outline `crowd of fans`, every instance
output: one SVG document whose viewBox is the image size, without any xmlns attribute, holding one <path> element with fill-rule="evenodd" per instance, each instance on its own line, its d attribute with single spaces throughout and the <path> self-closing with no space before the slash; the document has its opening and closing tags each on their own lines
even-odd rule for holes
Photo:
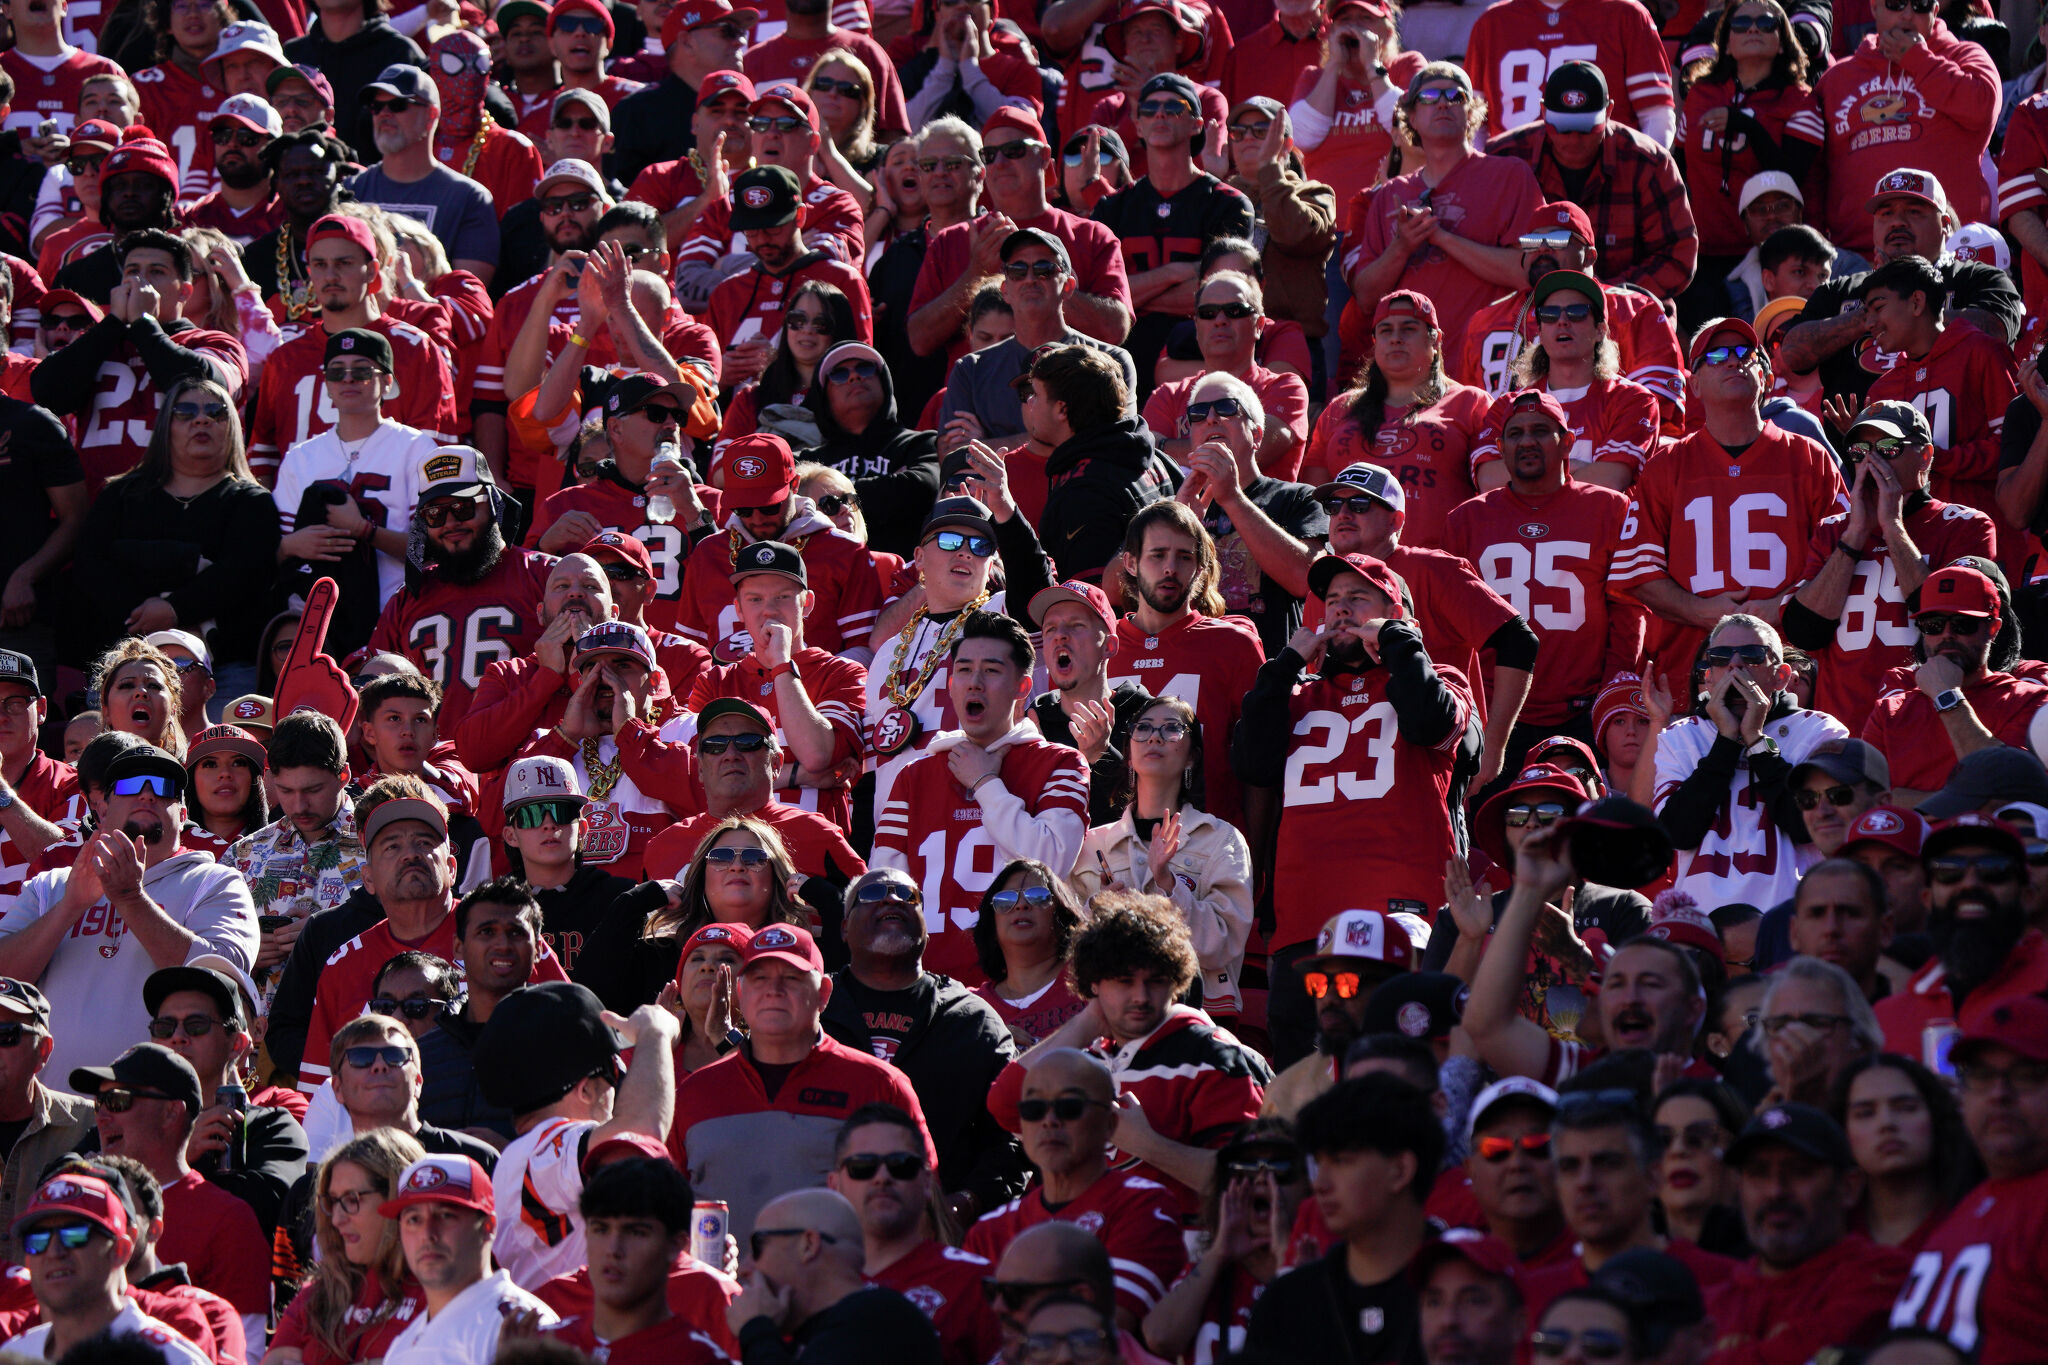
<svg viewBox="0 0 2048 1365">
<path fill-rule="evenodd" d="M 1522 1365 L 2024 1365 L 2048 1353 L 2048 632 L 2048 105 L 2041 45 L 1969 1 L 1496 0 L 1451 51 L 1387 0 L 267 0 L 0 0 L 0 1173 L 0 1359 L 191 1365 L 869 1365 Z"/>
</svg>

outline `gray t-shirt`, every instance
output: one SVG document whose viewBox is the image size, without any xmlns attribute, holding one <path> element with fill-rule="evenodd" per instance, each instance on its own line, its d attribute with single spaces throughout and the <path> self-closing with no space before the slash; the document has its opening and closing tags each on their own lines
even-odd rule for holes
<svg viewBox="0 0 2048 1365">
<path fill-rule="evenodd" d="M 1029 368 L 1032 351 L 1013 337 L 995 345 L 963 356 L 950 373 L 939 419 L 940 430 L 959 412 L 969 413 L 978 418 L 986 438 L 998 439 L 1025 434 L 1020 400 L 1011 382 Z M 1122 371 L 1133 404 L 1127 408 L 1127 415 L 1135 415 L 1136 371 L 1131 355 L 1122 348 L 1070 331 L 1061 342 L 1090 346 L 1110 356 Z"/>
<path fill-rule="evenodd" d="M 499 258 L 499 228 L 491 194 L 482 184 L 437 164 L 428 175 L 417 181 L 401 183 L 391 179 L 380 164 L 362 171 L 349 184 L 358 199 L 417 220 L 439 239 L 451 260 L 475 260 L 495 265 Z"/>
</svg>

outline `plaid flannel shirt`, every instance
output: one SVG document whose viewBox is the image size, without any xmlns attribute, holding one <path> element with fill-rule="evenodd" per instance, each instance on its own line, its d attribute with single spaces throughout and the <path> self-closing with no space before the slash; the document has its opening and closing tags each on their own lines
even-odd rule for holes
<svg viewBox="0 0 2048 1365">
<path fill-rule="evenodd" d="M 1663 299 L 1673 299 L 1691 283 L 1700 250 L 1695 222 L 1681 173 L 1671 154 L 1648 136 L 1609 119 L 1599 160 L 1590 168 L 1582 193 L 1571 193 L 1549 145 L 1547 125 L 1537 120 L 1489 140 L 1487 153 L 1522 158 L 1535 173 L 1547 202 L 1570 200 L 1584 206 L 1592 219 L 1598 252 L 1595 273 L 1605 284 L 1638 286 Z"/>
</svg>

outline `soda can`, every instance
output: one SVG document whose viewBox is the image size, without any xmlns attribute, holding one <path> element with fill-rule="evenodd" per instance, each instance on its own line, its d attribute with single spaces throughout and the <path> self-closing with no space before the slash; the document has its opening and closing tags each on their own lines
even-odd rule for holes
<svg viewBox="0 0 2048 1365">
<path fill-rule="evenodd" d="M 724 1269 L 729 1221 L 729 1206 L 725 1201 L 709 1200 L 696 1200 L 693 1206 L 691 1233 L 691 1252 L 696 1259 L 715 1268 Z"/>
</svg>

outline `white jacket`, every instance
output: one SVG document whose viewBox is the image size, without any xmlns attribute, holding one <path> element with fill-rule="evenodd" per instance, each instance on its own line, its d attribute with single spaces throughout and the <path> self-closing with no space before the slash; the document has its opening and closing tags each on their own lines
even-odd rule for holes
<svg viewBox="0 0 2048 1365">
<path fill-rule="evenodd" d="M 1144 893 L 1167 895 L 1181 912 L 1200 963 L 1204 1010 L 1212 1015 L 1237 1015 L 1243 1008 L 1238 983 L 1253 918 L 1252 867 L 1247 841 L 1236 827 L 1194 807 L 1182 807 L 1181 845 L 1168 864 L 1171 888 L 1152 886 L 1148 844 L 1138 834 L 1130 806 L 1117 821 L 1090 829 L 1068 883 L 1085 902 L 1103 888 L 1097 852 L 1105 859 L 1115 880 Z"/>
</svg>

